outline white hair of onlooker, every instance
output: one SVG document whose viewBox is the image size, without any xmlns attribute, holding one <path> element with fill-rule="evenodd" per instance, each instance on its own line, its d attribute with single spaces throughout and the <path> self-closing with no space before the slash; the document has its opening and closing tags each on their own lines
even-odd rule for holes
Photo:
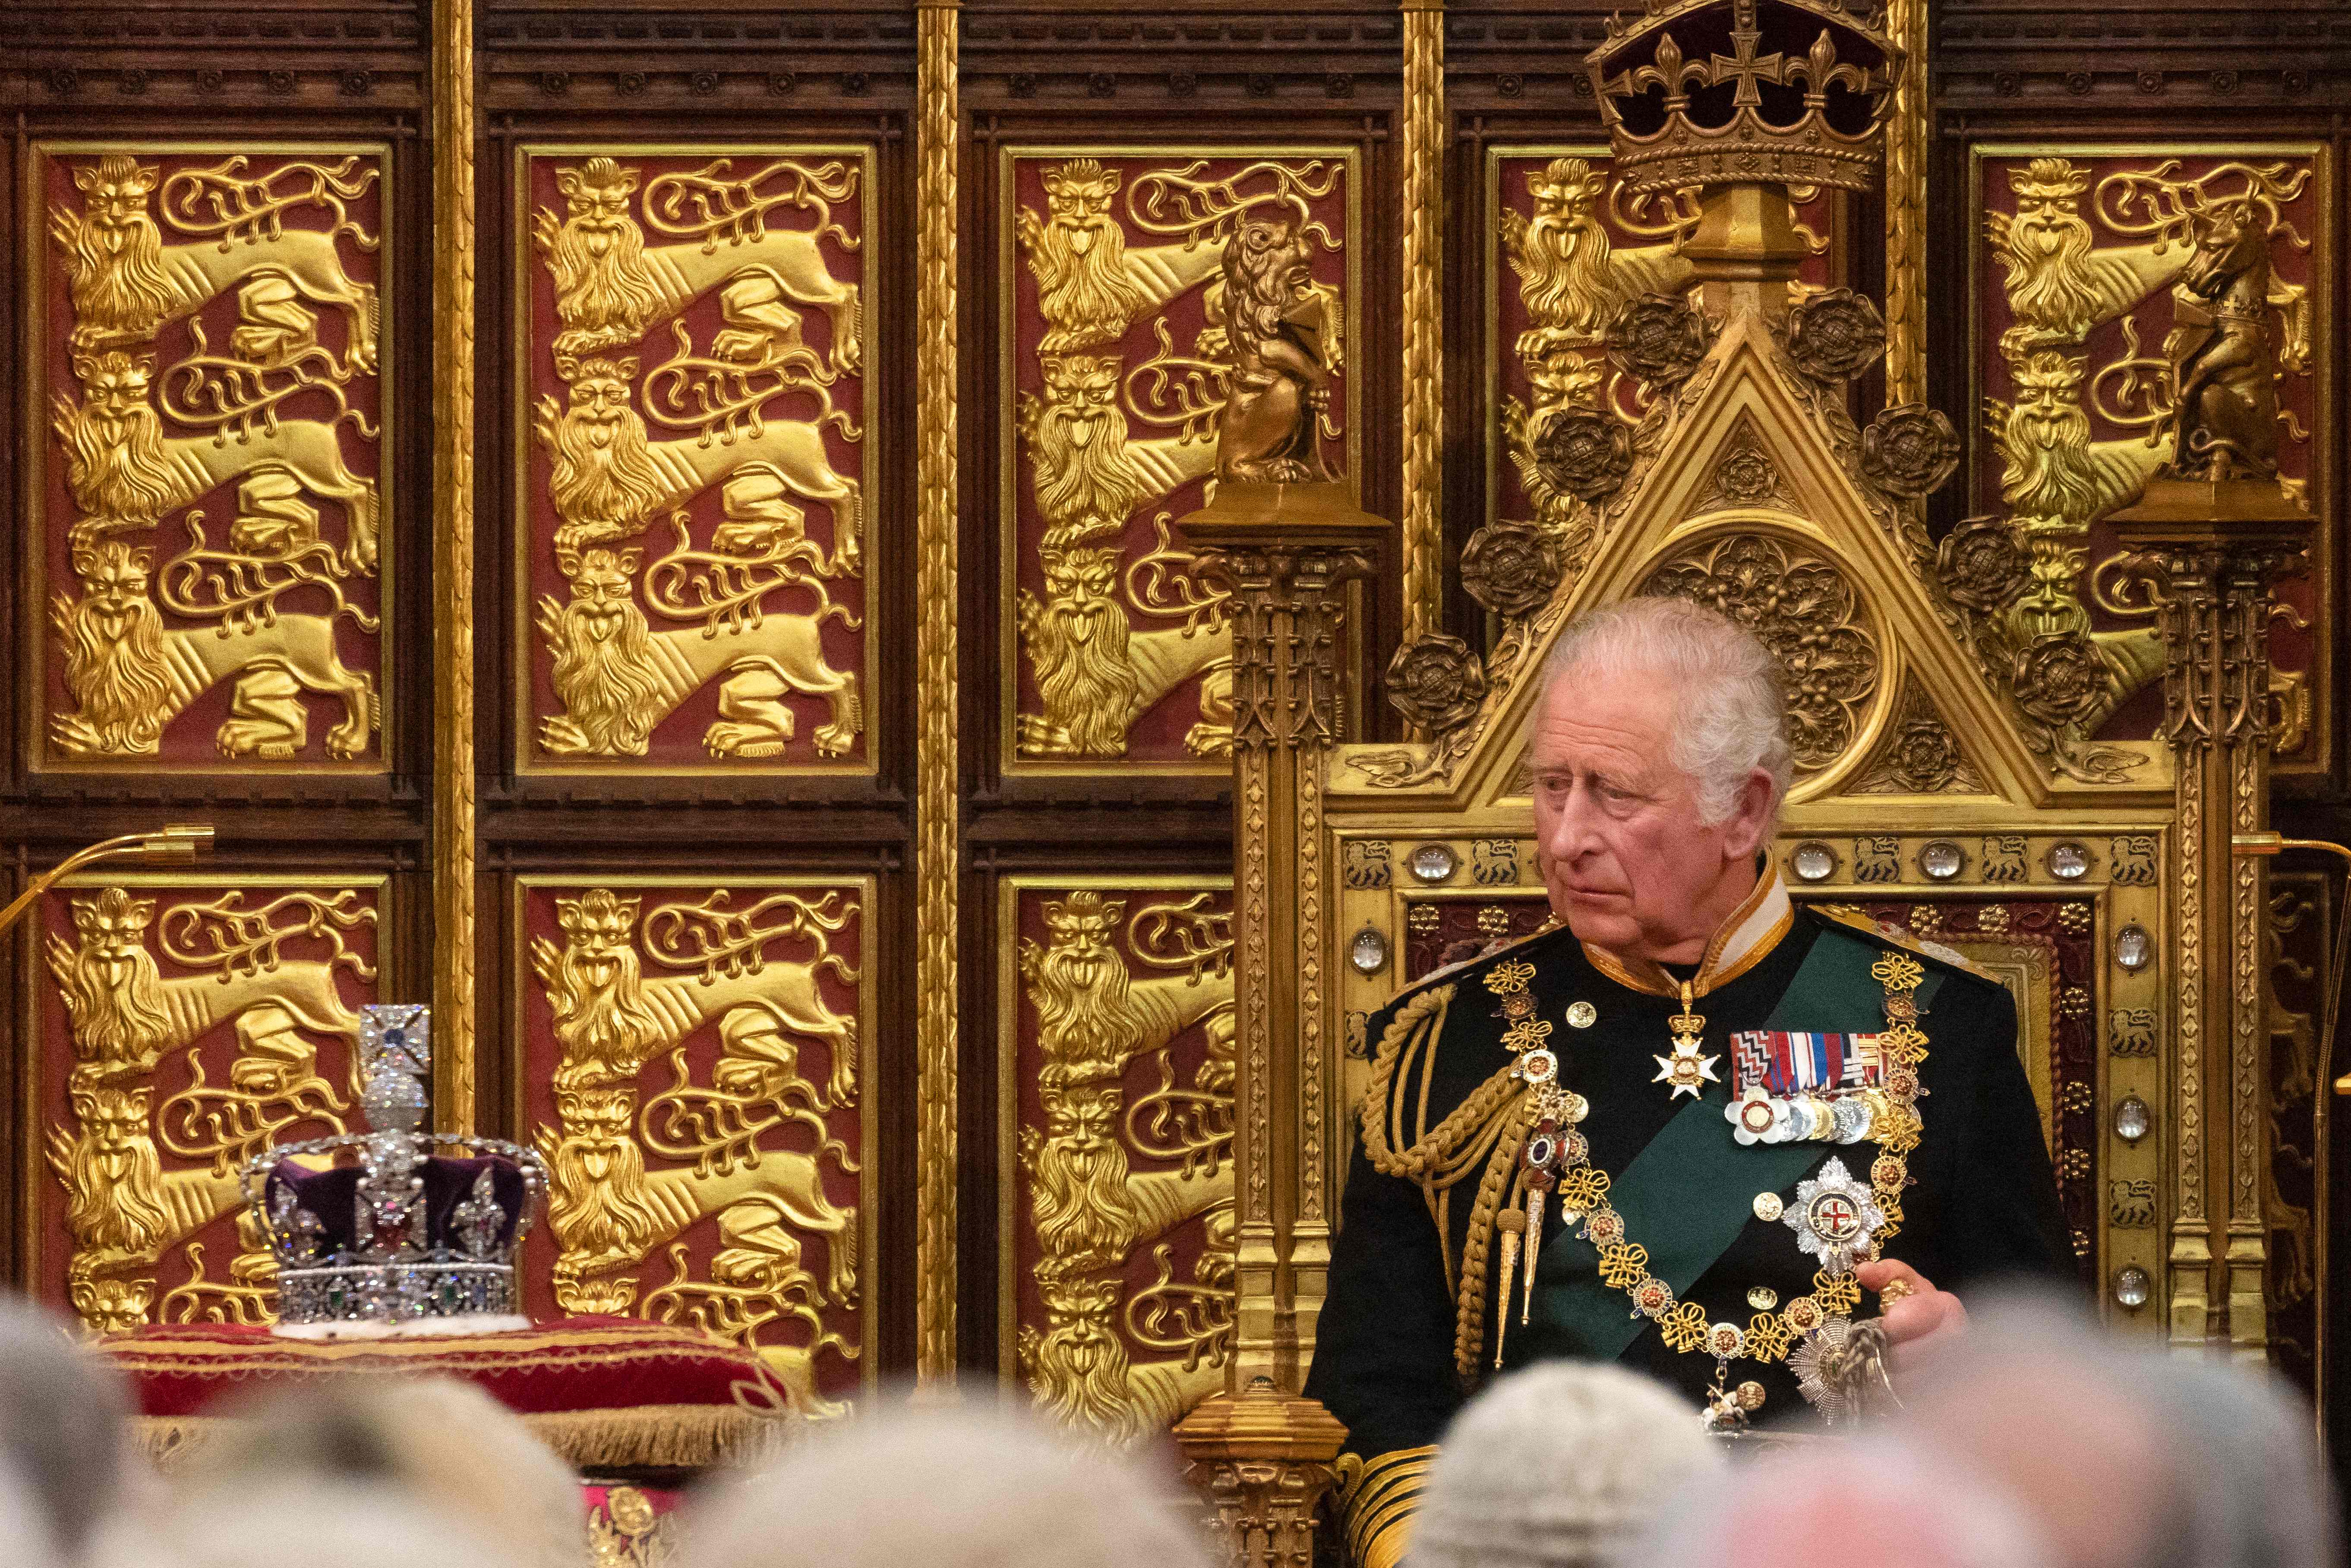
<svg viewBox="0 0 2351 1568">
<path fill-rule="evenodd" d="M 516 1416 L 473 1385 L 445 1377 L 389 1378 L 347 1377 L 319 1386 L 274 1395 L 235 1410 L 235 1436 L 199 1457 L 198 1482 L 252 1496 L 279 1477 L 305 1478 L 322 1485 L 380 1489 L 496 1544 L 501 1560 L 523 1568 L 580 1568 L 589 1548 L 586 1510 L 577 1476 Z"/>
<path fill-rule="evenodd" d="M 40 1530 L 59 1559 L 77 1561 L 96 1527 L 120 1503 L 123 1481 L 128 1404 L 119 1375 L 74 1341 L 65 1321 L 20 1301 L 0 1299 L 0 1464 L 41 1522 Z"/>
<path fill-rule="evenodd" d="M 2187 1507 L 2184 1526 L 2156 1560 L 2187 1568 L 2333 1568 L 2343 1562 L 2335 1489 L 2314 1436 L 2313 1411 L 2263 1366 L 2158 1361 L 2146 1357 L 2152 1396 L 2176 1435 L 2174 1470 L 2184 1479 Z"/>
<path fill-rule="evenodd" d="M 2340 1562 L 2333 1492 L 2315 1443 L 2312 1412 L 2263 1369 L 2184 1359 L 2105 1335 L 2071 1301 L 2010 1293 L 1970 1303 L 1970 1334 L 1903 1379 L 1907 1429 L 1926 1452 L 1954 1457 L 1996 1479 L 2038 1520 L 2062 1568 L 2323 1568 Z"/>
<path fill-rule="evenodd" d="M 1533 1366 L 1499 1380 L 1464 1408 L 1445 1435 L 1428 1479 L 1409 1555 L 1415 1568 L 1591 1568 L 1617 1563 L 1666 1504 L 1693 1485 L 1711 1485 L 1723 1460 L 1686 1401 L 1654 1380 L 1611 1364 L 1558 1363 Z"/>
<path fill-rule="evenodd" d="M 1670 761 L 1692 780 L 1703 820 L 1710 826 L 1730 817 L 1740 791 L 1758 768 L 1774 779 L 1773 818 L 1793 776 L 1783 675 L 1775 657 L 1759 639 L 1725 615 L 1698 603 L 1672 598 L 1641 597 L 1588 611 L 1565 626 L 1545 660 L 1541 693 L 1545 702 L 1553 685 L 1567 675 L 1630 675 L 1655 682 L 1672 714 Z"/>
<path fill-rule="evenodd" d="M 935 1568 L 1208 1568 L 1196 1507 L 1143 1463 L 1081 1442 L 1025 1412 L 988 1406 L 912 1406 L 894 1402 L 813 1431 L 769 1469 L 733 1480 L 691 1508 L 681 1561 L 689 1568 L 896 1568 L 917 1563 Z"/>
<path fill-rule="evenodd" d="M 6 1560 L 13 1568 L 57 1568 L 66 1561 L 58 1554 L 50 1526 L 26 1488 L 14 1475 L 0 1472 L 0 1541 L 7 1543 Z"/>
<path fill-rule="evenodd" d="M 425 1499 L 382 1484 L 338 1482 L 309 1473 L 251 1480 L 240 1486 L 204 1488 L 171 1509 L 138 1535 L 109 1542 L 108 1568 L 254 1568 L 257 1564 L 331 1564 L 333 1568 L 529 1568 L 470 1521 L 435 1511 Z"/>
</svg>

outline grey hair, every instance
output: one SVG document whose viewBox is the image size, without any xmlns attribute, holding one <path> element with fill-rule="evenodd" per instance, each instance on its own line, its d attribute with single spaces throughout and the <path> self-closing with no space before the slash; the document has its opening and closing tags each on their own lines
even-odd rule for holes
<svg viewBox="0 0 2351 1568">
<path fill-rule="evenodd" d="M 1672 691 L 1669 759 L 1695 786 L 1702 819 L 1709 827 L 1729 818 L 1751 771 L 1763 768 L 1773 780 L 1772 819 L 1787 792 L 1793 771 L 1782 674 L 1775 657 L 1757 637 L 1723 614 L 1690 601 L 1643 596 L 1586 612 L 1564 628 L 1546 660 L 1541 679 L 1545 701 L 1555 683 L 1571 673 L 1639 674 L 1660 677 Z"/>
<path fill-rule="evenodd" d="M 0 1463 L 21 1485 L 26 1500 L 40 1512 L 60 1554 L 70 1560 L 80 1552 L 96 1525 L 117 1503 L 123 1479 L 122 1434 L 127 1424 L 128 1404 L 120 1377 L 96 1356 L 72 1342 L 64 1320 L 21 1301 L 0 1299 Z"/>
<path fill-rule="evenodd" d="M 1972 1299 L 1967 1334 L 1902 1383 L 1909 1439 L 1932 1458 L 1970 1464 L 1989 1476 L 2046 1478 L 2053 1441 L 2075 1449 L 2056 1490 L 2068 1492 L 2085 1461 L 2136 1478 L 2140 1499 L 2103 1494 L 2090 1528 L 2111 1535 L 2118 1520 L 2133 1521 L 2144 1542 L 2132 1559 L 2157 1568 L 2339 1567 L 2343 1561 L 2335 1490 L 2317 1444 L 2312 1408 L 2264 1366 L 2185 1360 L 2102 1332 L 2072 1298 L 1992 1291 Z"/>
<path fill-rule="evenodd" d="M 1196 1510 L 1172 1487 L 1172 1462 L 1158 1475 L 1139 1458 L 1118 1455 L 1008 1406 L 910 1406 L 885 1401 L 884 1407 L 818 1427 L 770 1469 L 730 1483 L 691 1507 L 682 1561 L 695 1568 L 776 1568 L 817 1563 L 832 1568 L 1209 1568 L 1193 1517 Z"/>
<path fill-rule="evenodd" d="M 1536 1365 L 1499 1381 L 1463 1409 L 1445 1436 L 1431 1472 L 1409 1554 L 1416 1568 L 1600 1568 L 1621 1562 L 1676 1490 L 1690 1481 L 1708 1482 L 1722 1464 L 1719 1442 L 1706 1434 L 1687 1401 L 1657 1382 L 1614 1364 L 1559 1363 Z"/>
<path fill-rule="evenodd" d="M 522 1420 L 479 1387 L 447 1376 L 344 1378 L 323 1385 L 263 1393 L 241 1409 L 232 1434 L 197 1455 L 193 1479 L 212 1490 L 249 1498 L 266 1487 L 297 1483 L 375 1493 L 397 1505 L 416 1507 L 486 1542 L 513 1568 L 581 1568 L 587 1529 L 578 1477 Z"/>
<path fill-rule="evenodd" d="M 103 1540 L 107 1568 L 247 1568 L 256 1563 L 329 1563 L 346 1568 L 530 1568 L 525 1561 L 506 1554 L 500 1542 L 468 1527 L 472 1521 L 437 1511 L 430 1500 L 390 1486 L 338 1479 L 312 1470 L 247 1480 L 243 1486 L 207 1487 L 182 1498 L 153 1520 L 124 1521 Z M 587 1568 L 588 1550 L 583 1504 L 576 1566 Z"/>
</svg>

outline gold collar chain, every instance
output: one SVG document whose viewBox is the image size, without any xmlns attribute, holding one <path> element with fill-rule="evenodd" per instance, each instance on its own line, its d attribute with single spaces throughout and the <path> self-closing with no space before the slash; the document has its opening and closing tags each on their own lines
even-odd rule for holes
<svg viewBox="0 0 2351 1568">
<path fill-rule="evenodd" d="M 1520 1150 L 1510 1203 L 1496 1219 L 1502 1237 L 1494 1366 L 1501 1365 L 1510 1296 L 1522 1243 L 1526 1257 L 1520 1323 L 1527 1325 L 1548 1196 L 1557 1190 L 1565 1221 L 1599 1251 L 1598 1272 L 1604 1283 L 1626 1292 L 1636 1313 L 1657 1322 L 1666 1345 L 1677 1352 L 1710 1354 L 1718 1364 L 1705 1419 L 1709 1430 L 1737 1430 L 1765 1400 L 1763 1385 L 1751 1380 L 1727 1388 L 1729 1363 L 1742 1357 L 1767 1364 L 1788 1359 L 1807 1397 L 1834 1420 L 1828 1362 L 1843 1343 L 1862 1293 L 1852 1267 L 1859 1253 L 1835 1252 L 1816 1273 L 1812 1292 L 1775 1310 L 1757 1311 L 1744 1328 L 1729 1321 L 1708 1322 L 1704 1309 L 1648 1271 L 1646 1249 L 1626 1237 L 1624 1219 L 1606 1199 L 1612 1178 L 1589 1164 L 1588 1144 L 1575 1125 L 1588 1117 L 1588 1102 L 1556 1082 L 1557 1063 L 1546 1024 L 1520 1035 L 1518 1075 L 1534 1094 L 1532 1126 Z M 1906 1156 L 1920 1140 L 1918 1066 L 1928 1053 L 1915 993 L 1925 978 L 1923 966 L 1905 954 L 1886 954 L 1872 966 L 1871 976 L 1883 987 L 1886 1115 L 1873 1118 L 1869 1135 L 1882 1151 L 1871 1165 L 1869 1197 L 1883 1219 L 1866 1241 L 1872 1256 L 1901 1228 L 1900 1194 L 1910 1182 Z M 1534 1023 L 1531 1001 L 1515 1009 L 1511 998 L 1525 995 L 1533 966 L 1511 962 L 1488 974 L 1487 986 L 1503 1001 L 1499 1013 L 1520 1023 Z M 1681 1013 L 1672 1020 L 1677 1049 L 1704 1027 L 1686 982 Z"/>
</svg>

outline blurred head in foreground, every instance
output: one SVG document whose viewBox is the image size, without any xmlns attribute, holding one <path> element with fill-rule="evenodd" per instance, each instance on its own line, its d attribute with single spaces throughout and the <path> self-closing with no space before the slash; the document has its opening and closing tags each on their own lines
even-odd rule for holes
<svg viewBox="0 0 2351 1568">
<path fill-rule="evenodd" d="M 1409 1554 L 1414 1568 L 1583 1568 L 1618 1563 L 1672 1498 L 1715 1484 L 1723 1460 L 1686 1400 L 1653 1380 L 1612 1364 L 1555 1363 L 1529 1368 L 1500 1380 L 1466 1406 L 1447 1432 L 1430 1476 Z"/>
<path fill-rule="evenodd" d="M 122 1448 L 128 1406 L 118 1375 L 93 1354 L 74 1343 L 64 1321 L 17 1300 L 0 1300 L 0 1465 L 18 1509 L 29 1515 L 25 1531 L 0 1532 L 0 1541 L 39 1542 L 26 1549 L 37 1559 L 48 1551 L 68 1563 L 82 1553 L 95 1527 L 118 1504 L 124 1469 Z M 7 1499 L 0 1499 L 0 1512 L 8 1512 Z"/>
<path fill-rule="evenodd" d="M 2339 1561 L 2332 1490 L 2321 1463 L 2311 1411 L 2263 1368 L 2171 1356 L 2104 1335 L 2077 1312 L 2046 1300 L 2014 1296 L 1972 1311 L 1970 1333 L 1949 1354 L 1928 1364 L 1904 1388 L 1909 1439 L 1928 1455 L 1949 1455 L 2016 1500 L 2047 1537 L 2053 1561 L 2075 1568 L 2228 1568 L 2233 1564 L 2328 1565 Z"/>
<path fill-rule="evenodd" d="M 435 1526 L 431 1538 L 474 1538 L 499 1568 L 580 1568 L 587 1542 L 584 1506 L 575 1474 L 515 1416 L 472 1385 L 444 1378 L 342 1380 L 340 1384 L 265 1396 L 240 1410 L 241 1430 L 198 1458 L 181 1509 L 190 1538 L 210 1539 L 208 1520 L 230 1531 L 269 1528 L 268 1516 L 287 1512 L 277 1499 L 287 1490 L 340 1496 L 362 1514 L 418 1518 Z M 222 1563 L 315 1562 L 352 1568 L 360 1562 L 405 1564 L 408 1557 L 347 1559 L 296 1534 L 300 1549 L 276 1557 L 262 1552 Z M 474 1568 L 475 1558 L 440 1559 Z"/>
<path fill-rule="evenodd" d="M 1803 1448 L 1740 1468 L 1737 1483 L 1668 1528 L 1650 1545 L 1661 1563 L 1706 1563 L 1735 1568 L 2332 1568 L 2340 1562 L 2330 1486 L 2320 1465 L 2310 1412 L 2263 1371 L 2126 1348 L 2068 1308 L 2049 1301 L 1998 1297 L 1971 1307 L 1968 1334 L 1929 1361 L 1896 1375 L 1904 1407 L 1848 1448 Z"/>
<path fill-rule="evenodd" d="M 1196 1506 L 1136 1460 L 1078 1445 L 1031 1416 L 1007 1408 L 883 1405 L 851 1419 L 817 1428 L 776 1465 L 727 1485 L 698 1506 L 688 1521 L 683 1559 L 688 1568 L 898 1568 L 905 1563 L 944 1568 L 1208 1568 Z"/>
<path fill-rule="evenodd" d="M 333 1480 L 299 1473 L 277 1483 L 253 1483 L 240 1490 L 209 1490 L 183 1500 L 149 1526 L 143 1536 L 116 1544 L 104 1560 L 108 1568 L 254 1568 L 257 1564 L 331 1564 L 333 1568 L 535 1568 L 459 1520 L 437 1512 L 418 1498 L 380 1483 Z M 580 1568 L 584 1562 L 583 1540 L 565 1568 Z"/>
</svg>

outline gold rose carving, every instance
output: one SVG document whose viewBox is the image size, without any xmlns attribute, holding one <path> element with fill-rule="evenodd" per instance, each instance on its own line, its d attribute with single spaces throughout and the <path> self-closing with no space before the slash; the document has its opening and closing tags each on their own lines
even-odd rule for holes
<svg viewBox="0 0 2351 1568">
<path fill-rule="evenodd" d="M 1153 517 L 1154 545 L 1136 553 L 1124 537 L 1132 517 L 1214 472 L 1221 446 L 1232 477 L 1303 479 L 1325 476 L 1319 442 L 1341 434 L 1328 413 L 1329 390 L 1343 361 L 1343 309 L 1336 289 L 1311 280 L 1312 258 L 1341 246 L 1309 205 L 1337 190 L 1342 163 L 1261 161 L 1219 176 L 1202 160 L 1129 175 L 1090 158 L 1073 158 L 1044 170 L 1045 211 L 1019 207 L 1012 217 L 1044 327 L 1036 347 L 1042 392 L 1020 396 L 1017 426 L 1043 530 L 1036 545 L 1042 591 L 1021 590 L 1015 604 L 1022 652 L 1035 675 L 1039 710 L 1016 715 L 1014 743 L 1023 759 L 1109 759 L 1126 756 L 1134 723 L 1196 678 L 1200 716 L 1183 738 L 1191 757 L 1225 757 L 1231 747 L 1231 685 L 1224 596 L 1197 580 L 1193 556 L 1170 542 L 1171 510 Z M 1116 346 L 1134 325 L 1150 318 L 1155 350 L 1133 366 Z M 1198 289 L 1203 321 L 1185 346 L 1169 308 Z M 1130 246 L 1130 236 L 1170 241 Z"/>
<path fill-rule="evenodd" d="M 1907 688 L 1902 704 L 1879 749 L 1852 788 L 1854 792 L 1888 794 L 1984 793 L 1987 786 L 1967 760 L 1955 731 L 1920 688 Z"/>
<path fill-rule="evenodd" d="M 862 241 L 835 218 L 835 204 L 858 200 L 863 171 L 848 161 L 776 160 L 740 172 L 730 159 L 652 177 L 601 155 L 556 172 L 565 210 L 539 209 L 532 233 L 559 322 L 551 350 L 564 395 L 538 397 L 531 434 L 549 464 L 556 561 L 569 594 L 541 596 L 536 612 L 560 712 L 541 716 L 537 745 L 551 758 L 645 757 L 653 729 L 705 685 L 719 678 L 718 718 L 705 728 L 702 745 L 711 758 L 765 759 L 785 756 L 798 728 L 788 697 L 822 698 L 828 717 L 810 737 L 818 758 L 846 757 L 865 726 L 858 674 L 833 665 L 821 645 L 827 622 L 859 630 L 862 617 L 832 599 L 827 584 L 862 575 L 863 479 L 835 465 L 825 435 L 861 444 L 864 432 L 832 395 L 862 364 L 860 288 L 832 277 L 820 244 L 855 252 Z M 715 289 L 720 325 L 699 349 L 682 312 Z M 723 517 L 699 542 L 684 507 L 716 486 Z M 649 363 L 632 349 L 666 320 L 670 353 Z M 804 308 L 822 311 L 830 332 L 823 352 L 806 342 Z M 830 527 L 812 538 L 806 502 L 824 507 Z M 650 552 L 633 540 L 661 526 L 671 538 Z M 780 212 L 806 214 L 810 227 L 778 225 Z M 648 246 L 646 230 L 683 240 Z M 686 434 L 656 441 L 652 426 Z"/>
<path fill-rule="evenodd" d="M 1082 889 L 1042 904 L 1048 941 L 1023 940 L 1019 959 L 1025 1002 L 1035 1016 L 1042 1124 L 1021 1129 L 1019 1159 L 1028 1181 L 1021 1221 L 1036 1243 L 1034 1275 L 1045 1322 L 1020 1329 L 1019 1364 L 1038 1406 L 1121 1444 L 1161 1433 L 1196 1401 L 1221 1387 L 1232 1334 L 1231 1145 L 1234 1074 L 1230 915 L 1210 909 L 1210 893 L 1145 904 L 1129 919 L 1126 904 Z M 1206 1034 L 1207 1057 L 1187 1074 L 1174 1059 L 1176 1038 L 1196 1028 Z M 1155 1086 L 1128 1103 L 1127 1073 L 1137 1061 L 1151 1061 Z M 1126 1265 L 1147 1247 L 1153 1281 L 1131 1291 Z M 1196 1222 L 1196 1262 L 1179 1267 L 1175 1236 Z M 1162 1168 L 1137 1174 L 1131 1155 Z"/>
<path fill-rule="evenodd" d="M 538 938 L 530 952 L 562 1054 L 552 1077 L 558 1124 L 537 1134 L 553 1175 L 549 1218 L 560 1251 L 553 1270 L 557 1301 L 567 1312 L 636 1313 L 671 1322 L 690 1322 L 759 1349 L 802 1414 L 841 1413 L 820 1390 L 816 1360 L 828 1347 L 853 1361 L 862 1350 L 825 1321 L 824 1310 L 859 1305 L 859 1214 L 827 1195 L 826 1167 L 854 1175 L 860 1163 L 826 1118 L 857 1104 L 858 1019 L 834 1011 L 819 993 L 820 974 L 854 985 L 858 972 L 830 946 L 861 911 L 837 889 L 813 898 L 770 892 L 740 907 L 727 890 L 643 910 L 643 899 L 598 888 L 554 902 L 563 944 Z M 710 1219 L 719 1245 L 698 1279 L 684 1235 Z M 719 1051 L 700 1080 L 687 1040 L 715 1019 Z M 663 1247 L 671 1277 L 639 1301 L 636 1274 Z M 787 1319 L 808 1328 L 799 1343 L 763 1343 L 759 1335 Z M 820 1082 L 802 1069 L 801 1051 L 819 1041 L 831 1063 Z M 827 1262 L 821 1281 L 802 1262 L 805 1238 L 820 1239 Z M 644 1098 L 641 1074 L 664 1056 L 670 1084 Z M 803 1130 L 808 1149 L 778 1145 L 771 1136 L 789 1125 Z M 647 977 L 646 963 L 673 973 Z"/>
<path fill-rule="evenodd" d="M 1834 565 L 1801 546 L 1761 535 L 1740 535 L 1697 545 L 1656 569 L 1642 590 L 1644 593 L 1688 599 L 1713 608 L 1750 630 L 1771 649 L 1786 677 L 1792 750 L 1799 775 L 1815 773 L 1836 763 L 1855 740 L 1880 679 L 1879 635 L 1851 581 Z"/>
<path fill-rule="evenodd" d="M 2026 571 L 2011 596 L 1982 605 L 1946 578 L 1969 616 L 1980 657 L 2035 728 L 2032 740 L 2055 771 L 2089 782 L 2117 782 L 2127 776 L 2129 755 L 2090 744 L 2105 719 L 2162 670 L 2160 642 L 2152 627 L 2092 630 L 2091 603 L 2124 619 L 2144 618 L 2147 606 L 2120 603 L 2084 572 L 2092 525 L 2139 494 L 2152 476 L 2275 476 L 2281 378 L 2309 373 L 2310 302 L 2305 289 L 2275 277 L 2272 246 L 2310 247 L 2283 213 L 2304 191 L 2311 171 L 2281 162 L 2224 162 L 2190 177 L 2175 159 L 2099 175 L 2064 156 L 2039 156 L 2007 172 L 2015 210 L 1986 213 L 1989 245 L 2001 270 L 2010 324 L 1997 343 L 2013 400 L 1987 399 L 1986 427 L 2002 456 L 2001 496 Z M 2165 343 L 2142 348 L 2142 314 L 2168 294 L 2171 329 Z M 2094 330 L 2119 321 L 2123 355 L 2094 367 L 2088 341 Z M 2095 422 L 2129 434 L 2094 440 Z M 2098 245 L 2101 228 L 2126 243 Z"/>
<path fill-rule="evenodd" d="M 47 1160 L 66 1191 L 66 1227 L 75 1244 L 68 1276 L 69 1299 L 88 1327 L 112 1333 L 148 1322 L 161 1256 L 243 1203 L 237 1175 L 243 1164 L 310 1122 L 340 1134 L 358 1089 L 348 1071 L 330 1081 L 318 1063 L 318 1034 L 356 1040 L 360 1021 L 340 990 L 339 974 L 372 983 L 376 968 L 347 945 L 344 935 L 374 927 L 378 912 L 355 891 L 287 893 L 255 904 L 242 890 L 170 907 L 157 925 L 158 901 L 114 886 L 70 903 L 75 939 L 50 936 L 45 958 L 68 1019 L 74 1061 L 67 1082 L 71 1121 L 48 1131 Z M 265 1321 L 274 1273 L 262 1238 L 240 1229 L 243 1247 L 224 1283 L 205 1281 L 201 1242 L 184 1249 L 191 1277 L 164 1297 L 169 1321 Z M 210 1082 L 198 1041 L 221 1023 L 232 1025 L 237 1050 L 224 1082 Z M 157 1071 L 170 1053 L 182 1052 L 179 1089 L 162 1094 Z M 164 1169 L 163 1155 L 199 1164 Z M 164 977 L 157 955 L 182 972 Z"/>
<path fill-rule="evenodd" d="M 375 446 L 381 434 L 369 413 L 381 346 L 376 286 L 351 278 L 343 256 L 380 251 L 381 235 L 350 213 L 378 184 L 378 167 L 355 154 L 331 165 L 293 160 L 255 175 L 247 155 L 172 171 L 122 152 L 72 168 L 80 206 L 59 202 L 49 214 L 72 310 L 68 362 L 77 391 L 52 394 L 49 427 L 75 513 L 66 530 L 78 591 L 57 591 L 49 611 L 73 710 L 53 716 L 48 735 L 60 755 L 78 759 L 158 755 L 165 727 L 216 684 L 233 682 L 228 716 L 214 737 L 223 757 L 290 761 L 309 746 L 308 695 L 340 702 L 344 718 L 324 737 L 329 756 L 349 761 L 364 754 L 381 720 L 373 675 L 342 663 L 337 622 L 373 635 L 380 619 L 346 591 L 379 572 L 382 501 L 376 479 L 352 469 L 347 441 Z M 185 542 L 173 554 L 116 536 L 152 536 L 169 516 L 222 485 L 235 485 L 237 509 L 217 539 L 201 512 L 181 513 Z M 222 295 L 234 297 L 237 324 L 215 348 L 200 312 Z M 187 349 L 166 361 L 158 334 L 183 320 Z M 321 340 L 320 309 L 340 316 L 341 351 Z M 325 215 L 326 228 L 287 227 L 289 214 Z M 340 513 L 340 540 L 318 502 Z M 164 245 L 166 226 L 190 242 Z M 164 612 L 195 626 L 165 626 Z"/>
</svg>

